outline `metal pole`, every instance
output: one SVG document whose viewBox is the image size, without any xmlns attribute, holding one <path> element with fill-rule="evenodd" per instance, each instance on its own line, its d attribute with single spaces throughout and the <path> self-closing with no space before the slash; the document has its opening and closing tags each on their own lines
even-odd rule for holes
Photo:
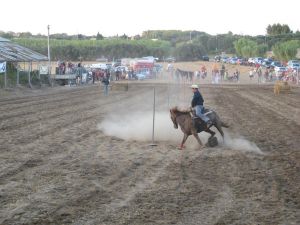
<svg viewBox="0 0 300 225">
<path fill-rule="evenodd" d="M 48 32 L 48 74 L 51 84 L 52 87 L 53 85 L 53 83 L 51 77 L 51 64 L 50 49 L 50 25 L 47 26 Z"/>
<path fill-rule="evenodd" d="M 4 81 L 5 85 L 4 85 L 6 90 L 7 86 L 7 62 L 5 62 L 5 70 Z"/>
<path fill-rule="evenodd" d="M 216 34 L 216 55 L 218 52 L 218 34 Z"/>
<path fill-rule="evenodd" d="M 48 30 L 48 67 L 49 65 L 48 73 L 51 74 L 51 72 L 49 70 L 51 65 L 50 62 L 51 64 L 50 59 L 50 36 L 49 38 L 50 34 L 50 25 L 47 26 Z"/>
<path fill-rule="evenodd" d="M 17 62 L 17 86 L 19 86 L 19 73 L 20 69 L 19 71 L 19 66 Z"/>
<path fill-rule="evenodd" d="M 30 64 L 28 64 L 28 68 L 27 72 L 28 84 L 30 88 Z"/>
<path fill-rule="evenodd" d="M 153 120 L 152 135 L 152 144 L 151 142 L 150 146 L 156 146 L 158 145 L 154 143 L 154 136 L 155 122 L 155 86 L 153 89 L 153 96 L 154 94 L 153 103 Z"/>
<path fill-rule="evenodd" d="M 37 67 L 39 81 L 41 82 L 40 69 L 40 62 L 38 62 L 38 69 Z"/>
<path fill-rule="evenodd" d="M 168 78 L 168 110 L 170 107 L 170 82 Z"/>
<path fill-rule="evenodd" d="M 297 66 L 297 85 L 299 85 L 299 68 Z"/>
<path fill-rule="evenodd" d="M 29 62 L 28 75 L 28 84 L 30 88 L 32 88 L 31 79 L 31 74 L 30 74 L 32 70 L 32 62 Z"/>
</svg>

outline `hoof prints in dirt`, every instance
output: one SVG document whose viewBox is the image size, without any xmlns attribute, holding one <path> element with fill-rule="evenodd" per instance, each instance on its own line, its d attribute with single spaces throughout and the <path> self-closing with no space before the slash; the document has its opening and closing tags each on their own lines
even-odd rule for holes
<svg viewBox="0 0 300 225">
<path fill-rule="evenodd" d="M 75 92 L 67 91 L 40 96 L 6 99 L 2 101 L 8 108 L 0 106 L 4 117 L 8 116 L 2 124 L 2 133 L 0 157 L 7 167 L 0 171 L 0 224 L 46 224 L 174 224 L 214 224 L 252 224 L 259 223 L 268 225 L 279 224 L 299 224 L 298 214 L 299 204 L 299 176 L 298 167 L 300 158 L 298 148 L 299 126 L 287 127 L 284 116 L 269 109 L 273 102 L 265 88 L 230 86 L 213 88 L 204 86 L 202 90 L 207 104 L 215 106 L 217 111 L 232 125 L 228 132 L 243 135 L 246 139 L 258 144 L 266 154 L 236 151 L 241 149 L 241 143 L 232 138 L 232 145 L 201 149 L 188 147 L 185 151 L 174 150 L 175 141 L 180 141 L 182 133 L 175 135 L 173 141 L 168 140 L 160 141 L 158 147 L 149 150 L 144 141 L 123 140 L 113 137 L 107 137 L 96 126 L 121 108 L 131 113 L 140 109 L 142 103 L 148 111 L 150 103 L 143 100 L 153 97 L 152 86 L 146 87 L 141 85 L 124 92 L 110 92 L 110 96 L 104 98 L 99 88 L 84 88 Z M 160 85 L 157 91 L 158 110 L 169 112 L 166 108 L 167 90 L 166 86 Z M 254 100 L 261 95 L 267 95 L 262 101 L 268 101 L 268 105 L 256 104 Z M 288 100 L 280 102 L 280 106 L 287 104 L 289 98 L 299 98 L 298 94 L 281 97 Z M 182 86 L 177 86 L 172 96 L 183 93 Z M 295 99 L 288 109 L 299 110 Z M 40 130 L 39 118 L 47 126 Z M 164 121 L 172 127 L 169 118 Z M 15 109 L 11 118 L 10 109 Z"/>
</svg>

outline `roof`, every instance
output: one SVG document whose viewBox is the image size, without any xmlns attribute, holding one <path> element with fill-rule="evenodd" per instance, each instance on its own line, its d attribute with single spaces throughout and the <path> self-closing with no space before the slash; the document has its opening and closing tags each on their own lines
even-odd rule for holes
<svg viewBox="0 0 300 225">
<path fill-rule="evenodd" d="M 6 61 L 21 62 L 40 61 L 47 61 L 48 59 L 47 57 L 41 54 L 29 49 L 12 42 L 10 40 L 0 37 L 0 61 Z"/>
</svg>

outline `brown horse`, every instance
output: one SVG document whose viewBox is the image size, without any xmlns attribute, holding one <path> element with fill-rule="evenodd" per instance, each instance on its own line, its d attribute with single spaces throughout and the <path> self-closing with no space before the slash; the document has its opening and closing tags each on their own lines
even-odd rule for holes
<svg viewBox="0 0 300 225">
<path fill-rule="evenodd" d="M 177 108 L 179 107 L 174 107 L 170 109 L 170 115 L 175 129 L 178 129 L 178 124 L 184 134 L 180 147 L 180 149 L 184 148 L 184 144 L 189 136 L 192 135 L 195 137 L 201 147 L 203 145 L 198 135 L 198 133 L 204 131 L 211 134 L 212 138 L 215 134 L 215 132 L 210 129 L 214 125 L 218 130 L 222 136 L 224 141 L 224 133 L 221 127 L 226 127 L 226 128 L 230 127 L 223 122 L 222 122 L 217 113 L 211 110 L 205 109 L 205 113 L 207 117 L 209 117 L 212 122 L 211 126 L 207 128 L 204 122 L 199 118 L 193 120 L 191 116 L 191 110 L 181 110 Z"/>
</svg>

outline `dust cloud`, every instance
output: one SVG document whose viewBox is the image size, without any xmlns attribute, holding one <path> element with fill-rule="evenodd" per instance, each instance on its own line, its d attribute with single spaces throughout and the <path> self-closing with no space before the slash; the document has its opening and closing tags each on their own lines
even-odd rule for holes
<svg viewBox="0 0 300 225">
<path fill-rule="evenodd" d="M 148 141 L 152 140 L 153 114 L 149 112 L 137 112 L 130 114 L 126 115 L 122 115 L 122 117 L 114 115 L 110 115 L 103 121 L 98 125 L 98 129 L 108 136 L 115 136 L 125 140 Z M 155 112 L 155 132 L 154 139 L 158 141 L 177 141 L 182 134 L 177 130 L 173 129 L 173 124 L 167 112 Z"/>
<path fill-rule="evenodd" d="M 263 153 L 258 147 L 256 144 L 247 140 L 243 137 L 241 136 L 237 136 L 233 137 L 228 131 L 225 135 L 225 141 L 224 146 L 231 148 L 231 149 L 240 151 L 245 152 L 253 152 L 257 154 L 263 154 Z"/>
<path fill-rule="evenodd" d="M 107 116 L 105 120 L 98 124 L 98 129 L 102 131 L 105 135 L 118 137 L 124 140 L 151 141 L 152 139 L 152 132 L 153 116 L 152 112 L 146 111 L 148 112 L 135 112 L 131 114 L 119 116 L 111 114 L 112 115 Z M 180 129 L 174 129 L 173 124 L 171 120 L 167 111 L 161 111 L 155 113 L 155 124 L 154 141 L 170 141 L 179 143 L 183 136 L 183 134 Z M 223 144 L 222 138 L 218 133 L 217 135 L 220 146 L 234 150 L 245 152 L 252 152 L 258 154 L 263 154 L 263 152 L 258 148 L 256 144 L 247 140 L 241 136 L 230 134 L 229 131 L 224 129 L 225 133 L 225 140 Z M 197 146 L 197 142 L 195 141 L 193 136 L 190 136 L 187 141 L 187 145 L 192 144 L 193 148 Z M 202 132 L 199 136 L 204 144 L 209 137 L 209 134 Z M 217 131 L 213 127 L 213 130 Z"/>
</svg>

